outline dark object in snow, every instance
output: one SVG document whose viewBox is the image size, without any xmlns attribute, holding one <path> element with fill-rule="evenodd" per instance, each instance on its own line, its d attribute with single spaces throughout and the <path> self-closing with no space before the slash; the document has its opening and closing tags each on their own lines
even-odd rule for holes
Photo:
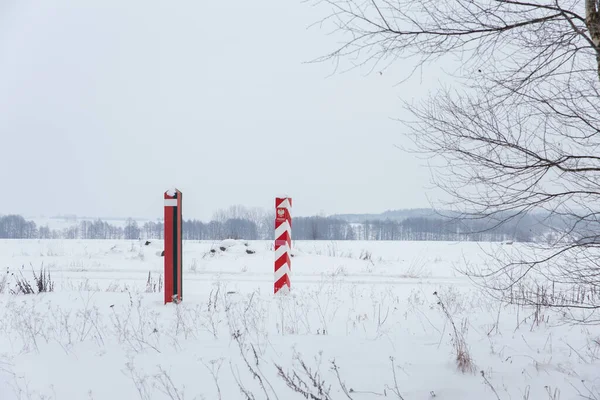
<svg viewBox="0 0 600 400">
<path fill-rule="evenodd" d="M 161 253 L 161 257 L 164 257 L 164 252 L 165 254 L 164 249 Z"/>
<path fill-rule="evenodd" d="M 42 262 L 42 267 L 40 269 L 39 275 L 33 270 L 34 285 L 32 286 L 20 270 L 20 277 L 18 277 L 13 273 L 11 274 L 16 280 L 15 288 L 10 290 L 12 294 L 37 294 L 45 292 L 54 292 L 54 283 L 51 278 L 50 272 L 44 269 Z M 22 265 L 22 269 L 24 269 L 24 265 Z"/>
<path fill-rule="evenodd" d="M 210 252 L 212 253 L 216 253 L 216 250 L 215 249 L 211 249 Z"/>
<path fill-rule="evenodd" d="M 151 242 L 150 241 L 146 241 L 145 244 L 145 246 L 147 246 L 151 244 Z"/>
<path fill-rule="evenodd" d="M 249 254 L 255 254 L 255 251 L 250 249 L 246 249 L 246 253 Z"/>
<path fill-rule="evenodd" d="M 220 248 L 221 251 L 226 251 L 226 247 L 222 246 Z"/>
</svg>

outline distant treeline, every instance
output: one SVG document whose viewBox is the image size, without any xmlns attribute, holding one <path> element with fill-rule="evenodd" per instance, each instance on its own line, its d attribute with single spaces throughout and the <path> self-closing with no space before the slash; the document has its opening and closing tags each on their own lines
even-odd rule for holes
<svg viewBox="0 0 600 400">
<path fill-rule="evenodd" d="M 510 241 L 525 242 L 540 238 L 544 233 L 534 229 L 535 224 L 525 222 L 506 224 L 493 228 L 494 224 L 490 221 L 480 220 L 461 220 L 430 217 L 410 217 L 400 220 L 367 220 L 360 222 L 353 222 L 337 217 L 312 216 L 312 217 L 293 217 L 293 239 L 304 240 L 360 240 L 437 241 Z M 164 227 L 161 220 L 140 224 L 132 218 L 119 226 L 113 225 L 99 219 L 94 221 L 82 220 L 65 229 L 51 229 L 47 226 L 39 226 L 18 215 L 0 216 L 0 238 L 13 239 L 162 239 Z M 183 240 L 220 240 L 228 238 L 255 240 L 266 240 L 273 239 L 274 231 L 274 214 L 257 209 L 248 209 L 237 206 L 216 213 L 211 221 L 183 220 Z"/>
</svg>

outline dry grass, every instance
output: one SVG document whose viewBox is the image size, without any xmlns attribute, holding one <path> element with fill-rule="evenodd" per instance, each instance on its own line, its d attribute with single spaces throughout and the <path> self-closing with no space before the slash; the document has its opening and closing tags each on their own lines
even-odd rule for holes
<svg viewBox="0 0 600 400">
<path fill-rule="evenodd" d="M 440 297 L 436 291 L 434 294 L 438 300 L 438 304 L 441 308 L 444 314 L 450 323 L 453 329 L 452 336 L 452 343 L 455 355 L 455 360 L 458 370 L 464 373 L 470 372 L 475 374 L 476 368 L 465 339 L 465 336 L 468 330 L 468 321 L 465 317 L 461 323 L 459 329 L 444 302 Z"/>
<path fill-rule="evenodd" d="M 9 291 L 13 294 L 37 294 L 47 292 L 54 292 L 54 283 L 52 280 L 50 272 L 42 265 L 38 276 L 32 266 L 32 270 L 34 282 L 33 286 L 24 276 L 22 270 L 19 271 L 19 275 L 11 274 L 15 280 L 15 287 Z"/>
</svg>

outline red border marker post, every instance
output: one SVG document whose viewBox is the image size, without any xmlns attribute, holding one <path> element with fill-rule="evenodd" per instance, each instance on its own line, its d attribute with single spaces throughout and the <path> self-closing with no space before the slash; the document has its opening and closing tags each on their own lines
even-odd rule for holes
<svg viewBox="0 0 600 400">
<path fill-rule="evenodd" d="M 164 290 L 164 303 L 175 302 L 179 303 L 182 299 L 182 193 L 175 188 L 164 193 L 164 275 L 165 279 Z"/>
<path fill-rule="evenodd" d="M 282 198 L 276 198 L 275 204 L 276 206 L 275 231 L 275 252 L 274 293 L 289 293 L 291 286 L 290 282 L 291 264 L 290 252 L 291 248 L 291 234 L 292 222 L 291 217 L 292 199 L 287 196 Z"/>
</svg>

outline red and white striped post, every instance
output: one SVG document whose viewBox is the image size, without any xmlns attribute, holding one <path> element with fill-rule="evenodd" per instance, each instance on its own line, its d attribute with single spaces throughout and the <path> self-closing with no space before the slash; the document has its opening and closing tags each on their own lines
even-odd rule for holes
<svg viewBox="0 0 600 400">
<path fill-rule="evenodd" d="M 275 254 L 274 293 L 288 293 L 290 290 L 290 283 L 291 261 L 290 255 L 291 245 L 291 232 L 292 224 L 291 217 L 292 199 L 288 197 L 276 198 L 275 239 Z"/>
<path fill-rule="evenodd" d="M 176 189 L 168 190 L 164 195 L 164 274 L 165 278 L 164 289 L 164 303 L 175 302 L 179 303 L 182 299 L 182 193 Z"/>
</svg>

